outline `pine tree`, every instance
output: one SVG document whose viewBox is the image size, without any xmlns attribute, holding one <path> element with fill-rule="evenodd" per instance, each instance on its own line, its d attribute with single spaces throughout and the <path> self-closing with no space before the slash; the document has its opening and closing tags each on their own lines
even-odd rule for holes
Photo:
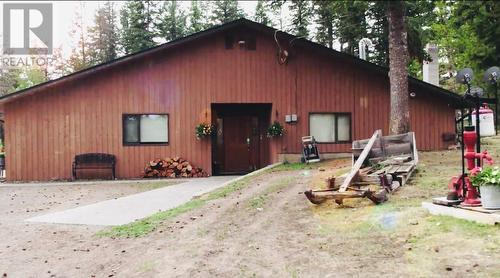
<svg viewBox="0 0 500 278">
<path fill-rule="evenodd" d="M 365 15 L 368 8 L 368 3 L 364 1 L 353 1 L 349 2 L 345 1 L 332 2 L 333 7 L 334 27 L 334 35 L 338 38 L 341 45 L 341 51 L 346 52 L 352 55 L 357 55 L 358 44 L 361 39 L 367 36 L 368 30 L 367 32 L 368 26 Z"/>
<path fill-rule="evenodd" d="M 318 26 L 317 30 L 316 37 L 317 42 L 330 48 L 332 48 L 334 39 L 333 28 L 334 19 L 333 8 L 332 2 L 328 1 L 315 1 L 315 12 L 317 16 L 316 21 Z"/>
<path fill-rule="evenodd" d="M 157 45 L 154 41 L 155 34 L 154 25 L 154 19 L 156 14 L 155 3 L 154 1 L 141 1 L 136 0 L 127 2 L 120 12 L 120 19 L 122 27 L 120 35 L 120 40 L 125 54 L 131 54 Z"/>
<path fill-rule="evenodd" d="M 408 86 L 408 58 L 406 12 L 404 1 L 392 1 L 387 3 L 387 13 L 389 25 L 389 69 L 390 91 L 390 123 L 389 128 L 391 134 L 398 134 L 408 132 L 410 127 L 410 116 Z"/>
<path fill-rule="evenodd" d="M 312 16 L 312 9 L 311 2 L 307 0 L 291 0 L 290 10 L 292 15 L 292 25 L 290 31 L 296 35 L 296 36 L 308 38 L 309 34 L 308 26 Z"/>
<path fill-rule="evenodd" d="M 17 68 L 6 68 L 4 69 L 0 68 L 0 96 L 2 96 L 16 91 L 16 89 L 19 85 L 19 80 L 20 70 Z"/>
<path fill-rule="evenodd" d="M 161 9 L 161 14 L 158 25 L 159 34 L 168 41 L 174 40 L 181 37 L 185 35 L 187 31 L 186 28 L 186 16 L 179 6 L 176 0 L 164 2 L 163 6 Z"/>
<path fill-rule="evenodd" d="M 196 33 L 201 31 L 206 28 L 206 24 L 204 22 L 204 10 L 202 9 L 200 1 L 194 0 L 192 0 L 191 3 L 189 14 L 189 32 L 192 33 Z"/>
<path fill-rule="evenodd" d="M 214 25 L 222 24 L 244 17 L 244 13 L 238 6 L 238 2 L 235 0 L 218 0 L 213 2 L 213 7 L 211 19 L 211 24 Z"/>
<path fill-rule="evenodd" d="M 278 22 L 277 23 L 278 26 L 276 27 L 282 30 L 283 28 L 284 20 L 282 12 L 283 7 L 285 4 L 286 0 L 272 0 L 268 2 L 267 3 L 271 10 L 274 18 L 276 18 Z"/>
<path fill-rule="evenodd" d="M 406 10 L 405 15 L 407 19 L 407 33 L 409 56 L 412 60 L 422 63 L 423 60 L 427 59 L 426 54 L 423 49 L 425 45 L 429 40 L 430 36 L 430 28 L 436 21 L 435 9 L 437 1 L 421 0 L 419 1 L 405 1 Z M 388 39 L 389 33 L 388 28 L 389 24 L 386 12 L 388 1 L 375 1 L 368 4 L 367 17 L 372 23 L 369 29 L 369 36 L 375 44 L 375 53 L 370 57 L 370 61 L 378 64 L 387 66 L 389 62 L 389 44 Z M 448 4 L 445 5 L 450 9 Z"/>
<path fill-rule="evenodd" d="M 388 29 L 388 22 L 386 12 L 387 6 L 386 8 L 387 2 L 385 1 L 376 1 L 370 3 L 367 12 L 368 19 L 373 22 L 372 23 L 369 29 L 369 37 L 372 41 L 374 45 L 375 52 L 369 57 L 369 61 L 370 61 L 379 65 L 387 66 L 389 64 L 388 45 L 389 45 L 388 38 L 389 34 Z"/>
<path fill-rule="evenodd" d="M 89 40 L 86 27 L 84 23 L 82 14 L 85 9 L 85 4 L 81 1 L 79 8 L 75 13 L 75 19 L 73 23 L 73 28 L 70 32 L 70 37 L 77 40 L 76 46 L 72 48 L 71 54 L 68 60 L 68 65 L 72 73 L 73 72 L 79 71 L 91 66 L 91 62 L 89 50 Z"/>
<path fill-rule="evenodd" d="M 500 65 L 500 3 L 497 1 L 456 1 L 453 16 L 455 19 L 455 28 L 460 28 L 461 26 L 468 25 L 477 37 L 481 46 L 481 51 L 477 51 L 477 55 L 476 60 L 483 68 L 487 68 L 493 65 Z"/>
<path fill-rule="evenodd" d="M 94 26 L 89 29 L 90 43 L 90 50 L 89 50 L 91 62 L 93 64 L 100 64 L 115 59 L 117 56 L 117 49 L 118 37 L 116 24 L 115 20 L 116 16 L 114 8 L 114 4 L 108 1 L 104 5 L 104 6 L 97 9 L 94 19 Z"/>
<path fill-rule="evenodd" d="M 268 7 L 265 2 L 266 1 L 260 0 L 258 0 L 255 11 L 254 19 L 255 21 L 268 26 L 272 25 L 272 22 L 268 15 Z"/>
<path fill-rule="evenodd" d="M 26 66 L 21 69 L 16 88 L 16 91 L 28 88 L 44 82 L 48 80 L 47 73 L 44 68 L 36 65 L 29 65 L 31 66 Z"/>
<path fill-rule="evenodd" d="M 56 48 L 55 49 L 54 47 L 51 59 L 51 63 L 49 64 L 48 75 L 49 79 L 54 79 L 59 78 L 70 73 L 71 73 L 71 69 L 70 69 L 66 60 L 64 59 L 62 50 L 62 46 Z"/>
</svg>

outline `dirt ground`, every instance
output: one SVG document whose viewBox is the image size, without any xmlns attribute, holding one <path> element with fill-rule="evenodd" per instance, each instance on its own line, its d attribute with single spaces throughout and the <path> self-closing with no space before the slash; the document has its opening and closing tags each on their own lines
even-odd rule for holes
<svg viewBox="0 0 500 278">
<path fill-rule="evenodd" d="M 429 216 L 420 206 L 421 201 L 446 192 L 446 185 L 450 175 L 459 172 L 458 151 L 421 153 L 421 163 L 413 181 L 390 196 L 388 202 L 378 206 L 364 200 L 347 202 L 343 208 L 331 203 L 320 206 L 311 205 L 301 192 L 311 187 L 319 188 L 324 186 L 324 177 L 348 171 L 350 160 L 334 160 L 311 166 L 287 165 L 253 178 L 245 187 L 224 198 L 210 201 L 205 205 L 167 221 L 150 234 L 137 238 L 109 238 L 95 235 L 102 227 L 30 223 L 23 223 L 24 219 L 43 213 L 77 206 L 146 190 L 135 185 L 108 185 L 64 187 L 59 186 L 10 188 L 0 188 L 0 274 L 5 273 L 6 277 L 241 277 L 350 277 L 375 275 L 385 277 L 500 277 L 500 227 L 489 227 L 447 217 Z M 499 159 L 500 145 L 496 141 L 489 144 Z"/>
</svg>

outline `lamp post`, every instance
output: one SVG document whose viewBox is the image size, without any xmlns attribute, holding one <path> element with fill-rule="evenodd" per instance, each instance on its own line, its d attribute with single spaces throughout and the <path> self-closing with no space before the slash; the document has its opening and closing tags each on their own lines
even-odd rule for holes
<svg viewBox="0 0 500 278">
<path fill-rule="evenodd" d="M 464 84 L 467 86 L 467 90 L 463 99 L 467 99 L 467 97 L 470 97 L 471 89 L 470 83 L 473 77 L 473 73 L 472 69 L 468 68 L 464 68 L 457 73 L 456 80 L 457 83 Z M 464 122 L 465 120 L 464 109 L 462 106 L 461 111 L 461 136 L 462 170 L 462 187 L 464 191 L 463 193 L 465 197 L 466 184 L 464 176 L 466 176 L 465 169 L 465 162 L 464 157 L 465 153 L 464 136 Z M 472 113 L 470 110 L 468 116 L 469 120 L 469 124 L 472 124 L 472 118 L 471 120 Z M 465 100 L 464 103 L 468 103 Z M 477 119 L 480 117 L 476 117 Z M 480 136 L 477 137 L 480 138 Z"/>
<path fill-rule="evenodd" d="M 495 67 L 491 67 L 484 73 L 484 77 L 483 80 L 493 85 L 494 89 L 495 105 L 495 119 L 494 123 L 496 131 L 497 135 L 498 133 L 498 127 L 497 129 L 499 119 L 498 116 L 498 108 L 499 104 L 498 97 L 498 82 L 500 73 L 500 69 L 498 67 L 494 66 Z"/>
</svg>

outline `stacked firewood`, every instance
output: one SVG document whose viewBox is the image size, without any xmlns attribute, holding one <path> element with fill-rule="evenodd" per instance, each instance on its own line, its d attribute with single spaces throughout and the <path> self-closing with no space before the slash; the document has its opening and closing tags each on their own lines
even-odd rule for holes
<svg viewBox="0 0 500 278">
<path fill-rule="evenodd" d="M 186 160 L 180 157 L 173 157 L 175 158 L 155 159 L 150 161 L 146 164 L 143 177 L 148 178 L 158 178 L 162 177 L 171 178 L 178 178 L 182 177 L 186 178 L 191 177 L 206 177 L 209 175 L 200 168 L 194 166 Z"/>
</svg>

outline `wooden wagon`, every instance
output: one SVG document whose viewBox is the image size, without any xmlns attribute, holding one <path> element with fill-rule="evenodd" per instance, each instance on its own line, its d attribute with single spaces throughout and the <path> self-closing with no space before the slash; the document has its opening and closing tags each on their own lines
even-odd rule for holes
<svg viewBox="0 0 500 278">
<path fill-rule="evenodd" d="M 342 204 L 343 200 L 347 198 L 368 198 L 377 204 L 381 203 L 387 200 L 387 194 L 406 184 L 414 171 L 418 163 L 418 156 L 415 139 L 415 134 L 411 132 L 403 134 L 383 136 L 381 130 L 376 130 L 370 139 L 354 141 L 352 147 L 353 164 L 350 172 L 339 177 L 330 177 L 327 183 L 329 188 L 324 190 L 309 190 L 304 192 L 307 198 L 314 204 L 320 204 L 330 199 L 334 200 L 338 204 Z"/>
</svg>

